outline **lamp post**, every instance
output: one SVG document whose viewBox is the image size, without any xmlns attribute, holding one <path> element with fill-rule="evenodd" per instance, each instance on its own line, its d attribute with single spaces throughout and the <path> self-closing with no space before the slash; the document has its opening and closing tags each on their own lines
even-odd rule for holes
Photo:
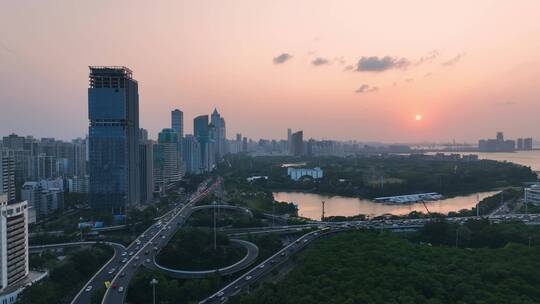
<svg viewBox="0 0 540 304">
<path fill-rule="evenodd" d="M 150 285 L 152 285 L 153 295 L 153 304 L 157 303 L 155 301 L 155 287 L 158 283 L 158 280 L 154 278 L 150 281 Z"/>
</svg>

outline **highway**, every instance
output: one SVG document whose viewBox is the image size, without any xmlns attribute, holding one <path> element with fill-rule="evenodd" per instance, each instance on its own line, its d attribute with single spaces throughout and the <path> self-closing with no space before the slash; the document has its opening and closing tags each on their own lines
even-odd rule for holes
<svg viewBox="0 0 540 304">
<path fill-rule="evenodd" d="M 155 223 L 146 230 L 133 242 L 125 248 L 115 248 L 115 255 L 100 269 L 93 276 L 80 290 L 70 304 L 90 304 L 93 295 L 99 290 L 105 288 L 105 282 L 110 281 L 111 287 L 106 290 L 102 303 L 122 303 L 124 298 L 125 292 L 129 282 L 140 265 L 148 259 L 152 259 L 155 252 L 154 247 L 163 246 L 174 233 L 184 222 L 184 215 L 191 213 L 191 206 L 212 192 L 222 182 L 219 180 L 207 188 L 201 186 L 188 200 L 185 205 L 177 203 L 175 208 L 167 213 L 158 221 L 159 225 Z M 206 182 L 202 184 L 206 187 Z"/>
<path fill-rule="evenodd" d="M 114 304 L 123 303 L 127 292 L 127 288 L 138 267 L 145 263 L 151 263 L 161 248 L 165 246 L 169 240 L 175 233 L 185 222 L 187 218 L 192 212 L 193 205 L 205 197 L 210 193 L 220 186 L 221 180 L 220 178 L 209 187 L 204 189 L 200 189 L 194 194 L 190 198 L 185 204 L 172 210 L 170 214 L 164 217 L 137 238 L 135 242 L 135 248 L 128 248 L 125 257 L 125 262 L 120 261 L 119 269 L 114 273 L 114 277 L 111 280 L 111 287 L 107 288 L 101 304 Z"/>
</svg>

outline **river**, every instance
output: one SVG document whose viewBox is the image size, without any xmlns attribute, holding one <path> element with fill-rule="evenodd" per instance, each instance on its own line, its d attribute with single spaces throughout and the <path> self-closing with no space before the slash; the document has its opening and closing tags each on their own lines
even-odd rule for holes
<svg viewBox="0 0 540 304">
<path fill-rule="evenodd" d="M 322 206 L 321 202 L 325 200 L 325 212 L 326 216 L 352 216 L 360 214 L 375 216 L 385 214 L 404 215 L 414 211 L 426 212 L 424 205 L 420 203 L 397 205 L 393 205 L 378 203 L 369 200 L 349 197 L 320 195 L 319 194 L 299 192 L 274 192 L 273 194 L 276 201 L 292 202 L 297 204 L 300 216 L 320 221 L 322 212 Z M 452 211 L 458 211 L 462 209 L 470 209 L 476 205 L 479 200 L 497 193 L 497 191 L 492 191 L 488 192 L 483 192 L 465 196 L 454 197 L 425 203 L 430 212 L 434 212 L 446 214 Z"/>
</svg>

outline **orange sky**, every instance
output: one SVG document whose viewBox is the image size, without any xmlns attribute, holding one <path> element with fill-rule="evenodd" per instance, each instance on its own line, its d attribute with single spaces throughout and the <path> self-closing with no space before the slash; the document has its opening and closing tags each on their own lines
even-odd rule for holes
<svg viewBox="0 0 540 304">
<path fill-rule="evenodd" d="M 481 137 L 493 137 L 496 131 L 504 131 L 508 137 L 532 136 L 540 140 L 540 1 L 524 1 L 420 1 L 154 1 L 64 1 L 4 1 L 0 3 L 0 134 L 15 133 L 68 138 L 83 136 L 87 131 L 87 65 L 124 65 L 130 67 L 140 84 L 141 125 L 155 137 L 158 130 L 169 125 L 169 111 L 176 107 L 184 110 L 186 131 L 191 132 L 193 116 L 208 113 L 216 106 L 227 120 L 229 138 L 239 131 L 248 137 L 285 138 L 287 127 L 304 130 L 305 137 L 400 142 L 432 140 L 445 141 L 475 141 Z M 278 65 L 272 60 L 282 54 L 289 54 L 291 58 Z M 414 120 L 417 113 L 424 117 L 421 121 Z"/>
</svg>

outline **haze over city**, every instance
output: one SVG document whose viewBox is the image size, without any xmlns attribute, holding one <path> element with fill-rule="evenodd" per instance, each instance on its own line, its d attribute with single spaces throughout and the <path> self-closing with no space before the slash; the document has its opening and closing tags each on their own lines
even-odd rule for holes
<svg viewBox="0 0 540 304">
<path fill-rule="evenodd" d="M 508 137 L 529 136 L 540 138 L 538 122 L 540 83 L 540 3 L 536 1 L 462 1 L 442 2 L 424 1 L 405 2 L 315 1 L 232 1 L 164 1 L 151 6 L 145 1 L 95 1 L 80 3 L 65 1 L 5 1 L 0 7 L 0 134 L 16 133 L 69 139 L 86 135 L 88 130 L 87 103 L 88 65 L 121 65 L 130 67 L 139 83 L 141 125 L 154 137 L 168 122 L 171 109 L 182 108 L 188 121 L 199 114 L 210 113 L 216 106 L 227 119 L 229 134 L 239 133 L 252 138 L 284 138 L 286 128 L 303 129 L 306 138 L 353 139 L 364 141 L 402 142 L 455 140 L 473 142 L 503 130 Z M 186 124 L 186 132 L 192 132 L 192 124 Z"/>
</svg>

